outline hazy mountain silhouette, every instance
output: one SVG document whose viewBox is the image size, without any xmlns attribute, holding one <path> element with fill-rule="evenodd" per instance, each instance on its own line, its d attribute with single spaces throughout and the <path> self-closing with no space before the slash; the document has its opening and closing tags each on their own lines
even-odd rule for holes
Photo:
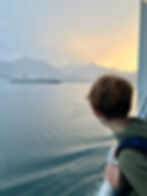
<svg viewBox="0 0 147 196">
<path fill-rule="evenodd" d="M 64 78 L 67 80 L 72 81 L 72 80 L 77 81 L 91 81 L 95 80 L 95 79 L 103 74 L 116 74 L 125 78 L 129 80 L 134 83 L 136 83 L 136 78 L 137 80 L 136 73 L 123 72 L 115 69 L 111 69 L 105 68 L 101 66 L 98 66 L 94 64 L 87 64 L 89 65 L 70 66 L 70 65 L 66 67 L 62 70 Z"/>
<path fill-rule="evenodd" d="M 3 77 L 14 77 L 26 75 L 31 76 L 46 77 L 62 79 L 64 81 L 73 81 L 77 82 L 82 81 L 92 81 L 96 79 L 99 76 L 103 74 L 110 73 L 119 75 L 124 77 L 135 83 L 136 81 L 136 75 L 135 73 L 121 72 L 117 70 L 113 69 L 108 69 L 101 66 L 98 66 L 94 64 L 82 65 L 69 65 L 65 67 L 61 68 L 59 68 L 48 63 L 42 60 L 40 60 L 28 57 L 24 57 L 13 61 L 0 61 L 0 76 Z"/>
<path fill-rule="evenodd" d="M 49 77 L 57 77 L 58 73 L 58 69 L 57 69 L 53 66 L 49 64 L 44 61 L 31 58 L 27 57 L 23 57 L 25 58 L 20 58 L 16 60 L 12 61 L 0 61 L 0 75 L 10 76 L 14 76 L 29 75 L 29 76 L 33 75 L 40 76 L 45 75 Z"/>
</svg>

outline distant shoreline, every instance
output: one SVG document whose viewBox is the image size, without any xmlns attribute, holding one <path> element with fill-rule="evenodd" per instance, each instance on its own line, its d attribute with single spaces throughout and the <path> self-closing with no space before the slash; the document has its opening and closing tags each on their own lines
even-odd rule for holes
<svg viewBox="0 0 147 196">
<path fill-rule="evenodd" d="M 50 79 L 46 78 L 48 79 L 40 78 L 33 79 L 31 78 L 15 78 L 10 80 L 11 83 L 24 84 L 59 84 L 63 81 L 56 79 Z"/>
</svg>

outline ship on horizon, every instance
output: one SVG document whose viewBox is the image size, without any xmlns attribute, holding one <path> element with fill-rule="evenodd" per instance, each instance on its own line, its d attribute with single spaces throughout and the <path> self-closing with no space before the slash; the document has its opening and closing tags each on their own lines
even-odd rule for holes
<svg viewBox="0 0 147 196">
<path fill-rule="evenodd" d="M 10 80 L 11 83 L 26 84 L 60 84 L 61 82 L 61 80 L 53 78 L 43 77 L 28 77 L 24 76 L 26 77 L 12 78 Z"/>
</svg>

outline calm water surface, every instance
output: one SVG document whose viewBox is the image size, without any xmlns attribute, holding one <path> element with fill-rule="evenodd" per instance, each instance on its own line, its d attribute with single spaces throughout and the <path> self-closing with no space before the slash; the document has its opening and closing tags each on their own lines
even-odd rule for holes
<svg viewBox="0 0 147 196">
<path fill-rule="evenodd" d="M 89 89 L 89 84 L 72 84 L 50 85 L 20 85 L 18 84 L 0 83 L 0 152 L 0 195 L 20 196 L 91 196 L 95 194 L 102 180 L 103 170 L 105 163 L 106 157 L 109 147 L 114 144 L 114 140 L 108 129 L 100 124 L 92 114 L 91 110 L 85 97 Z M 135 112 L 136 108 L 134 105 L 132 112 Z"/>
</svg>

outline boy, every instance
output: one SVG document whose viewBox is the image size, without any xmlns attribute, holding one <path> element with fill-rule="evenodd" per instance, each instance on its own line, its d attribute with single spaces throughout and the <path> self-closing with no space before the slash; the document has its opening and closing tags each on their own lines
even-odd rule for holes
<svg viewBox="0 0 147 196">
<path fill-rule="evenodd" d="M 131 107 L 133 94 L 133 87 L 131 83 L 125 79 L 115 75 L 111 74 L 99 77 L 92 86 L 90 90 L 88 98 L 91 106 L 94 113 L 104 125 L 108 126 L 112 130 L 118 141 L 120 141 L 128 136 L 139 137 L 147 140 L 147 121 L 144 120 L 137 117 L 129 117 L 128 114 Z M 131 196 L 147 196 L 147 154 L 141 152 L 131 148 L 127 148 L 122 151 L 118 157 L 118 166 L 114 164 L 108 164 L 105 171 L 105 175 L 110 184 L 118 191 L 118 195 Z"/>
</svg>

